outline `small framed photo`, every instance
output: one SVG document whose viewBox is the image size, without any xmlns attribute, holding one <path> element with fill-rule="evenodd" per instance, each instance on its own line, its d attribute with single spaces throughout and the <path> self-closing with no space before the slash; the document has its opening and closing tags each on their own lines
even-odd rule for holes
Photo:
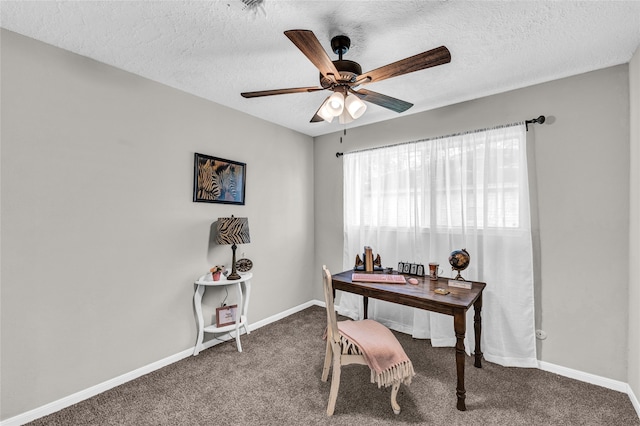
<svg viewBox="0 0 640 426">
<path fill-rule="evenodd" d="M 236 323 L 237 305 L 232 305 L 216 308 L 216 327 L 222 327 Z"/>
<path fill-rule="evenodd" d="M 194 164 L 193 202 L 200 202 L 234 204 L 245 205 L 246 163 L 223 159 L 202 154 L 195 153 Z"/>
</svg>

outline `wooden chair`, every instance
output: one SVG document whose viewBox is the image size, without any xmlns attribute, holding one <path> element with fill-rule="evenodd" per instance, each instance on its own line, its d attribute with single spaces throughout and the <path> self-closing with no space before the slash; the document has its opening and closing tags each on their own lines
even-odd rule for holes
<svg viewBox="0 0 640 426">
<path fill-rule="evenodd" d="M 340 382 L 341 369 L 342 365 L 357 364 L 368 365 L 362 351 L 358 346 L 341 336 L 338 325 L 334 305 L 334 299 L 331 274 L 327 268 L 323 265 L 323 283 L 326 306 L 327 318 L 327 328 L 326 335 L 327 339 L 325 360 L 322 375 L 322 381 L 327 382 L 329 371 L 333 363 L 333 369 L 329 399 L 327 410 L 327 416 L 333 415 L 336 403 Z M 399 414 L 401 409 L 397 401 L 397 396 L 402 379 L 393 382 L 391 394 L 391 405 L 394 413 Z M 355 321 L 351 324 L 355 326 L 364 325 L 363 321 Z M 406 384 L 410 383 L 410 378 L 404 379 Z M 409 362 L 412 375 L 413 375 L 413 368 Z M 385 327 L 379 324 L 376 324 L 378 327 Z M 398 345 L 397 340 L 392 337 Z"/>
</svg>

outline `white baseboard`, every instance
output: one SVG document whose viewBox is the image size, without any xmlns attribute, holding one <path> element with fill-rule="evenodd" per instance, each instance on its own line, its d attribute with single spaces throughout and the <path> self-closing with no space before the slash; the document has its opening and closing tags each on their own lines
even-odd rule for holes
<svg viewBox="0 0 640 426">
<path fill-rule="evenodd" d="M 104 392 L 114 387 L 118 386 L 142 376 L 188 357 L 192 355 L 195 348 L 193 347 L 178 353 L 101 383 L 81 391 L 29 411 L 10 418 L 0 422 L 0 426 L 19 426 L 58 411 Z M 323 302 L 313 300 L 300 305 L 247 326 L 252 331 L 259 328 L 284 318 L 314 305 L 325 306 Z M 208 341 L 203 344 L 203 350 L 233 338 L 227 334 Z"/>
<path fill-rule="evenodd" d="M 627 393 L 630 399 L 632 404 L 634 407 L 639 418 L 640 418 L 640 403 L 638 399 L 629 385 L 627 385 Z"/>
<path fill-rule="evenodd" d="M 538 361 L 539 367 L 541 370 L 551 372 L 566 377 L 593 384 L 620 392 L 626 393 L 629 388 L 627 383 L 603 377 L 561 366 L 542 361 Z"/>
<path fill-rule="evenodd" d="M 45 405 L 0 422 L 0 426 L 19 426 L 58 411 L 149 373 L 193 355 L 193 347 L 109 380 Z M 552 364 L 539 360 L 539 368 L 543 370 L 624 393 L 628 395 L 640 419 L 640 403 L 630 386 L 626 383 Z M 312 300 L 305 303 L 247 326 L 252 331 L 279 320 L 312 306 L 326 307 L 324 302 L 317 300 Z M 203 350 L 233 338 L 228 335 L 218 338 L 212 339 L 204 343 Z"/>
<path fill-rule="evenodd" d="M 249 325 L 250 332 L 252 331 L 266 325 L 284 318 L 298 312 L 308 308 L 314 305 L 318 305 L 320 302 L 316 300 L 312 300 L 307 302 L 287 310 L 281 313 L 272 316 L 265 319 Z M 323 302 L 321 306 L 325 306 Z"/>
</svg>

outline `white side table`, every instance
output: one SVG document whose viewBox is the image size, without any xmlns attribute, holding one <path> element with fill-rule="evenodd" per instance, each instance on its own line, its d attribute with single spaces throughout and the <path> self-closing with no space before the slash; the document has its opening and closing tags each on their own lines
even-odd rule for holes
<svg viewBox="0 0 640 426">
<path fill-rule="evenodd" d="M 243 352 L 240 341 L 240 327 L 244 327 L 246 334 L 250 333 L 247 327 L 247 311 L 250 294 L 250 281 L 252 277 L 252 273 L 244 273 L 239 280 L 228 280 L 223 275 L 219 281 L 205 281 L 205 278 L 208 274 L 201 277 L 195 282 L 196 288 L 194 295 L 194 306 L 196 311 L 198 322 L 198 333 L 197 342 L 194 351 L 194 356 L 198 354 L 203 348 L 204 333 L 230 333 L 235 330 L 236 334 L 235 338 L 237 346 L 239 352 Z M 218 287 L 231 286 L 235 284 L 237 291 L 237 302 L 238 306 L 235 324 L 217 327 L 215 323 L 205 327 L 202 310 L 202 298 L 207 287 Z"/>
</svg>

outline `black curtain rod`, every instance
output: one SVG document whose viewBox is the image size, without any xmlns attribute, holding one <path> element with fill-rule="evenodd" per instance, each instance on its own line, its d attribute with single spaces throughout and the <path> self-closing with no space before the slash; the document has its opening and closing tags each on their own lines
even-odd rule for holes
<svg viewBox="0 0 640 426">
<path fill-rule="evenodd" d="M 528 130 L 528 125 L 531 124 L 542 124 L 546 121 L 546 117 L 542 115 L 539 117 L 525 121 L 525 125 L 527 132 Z M 344 155 L 344 153 L 342 152 L 336 152 L 336 158 L 338 158 Z"/>
<path fill-rule="evenodd" d="M 546 117 L 542 115 L 537 118 L 532 119 L 530 120 L 526 120 L 525 123 L 526 129 L 528 132 L 528 125 L 531 124 L 542 124 L 545 122 L 546 118 Z"/>
</svg>

